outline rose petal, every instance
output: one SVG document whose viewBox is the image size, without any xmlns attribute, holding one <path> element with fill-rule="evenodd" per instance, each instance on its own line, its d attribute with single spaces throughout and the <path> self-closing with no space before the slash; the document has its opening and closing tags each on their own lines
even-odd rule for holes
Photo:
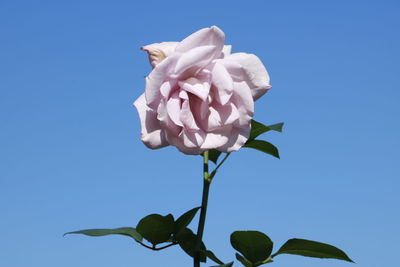
<svg viewBox="0 0 400 267">
<path fill-rule="evenodd" d="M 230 133 L 228 142 L 225 144 L 217 148 L 217 150 L 226 153 L 230 153 L 230 152 L 239 150 L 246 142 L 247 141 L 249 136 L 250 136 L 250 132 L 251 128 L 250 127 L 246 128 L 237 128 L 233 127 Z"/>
<path fill-rule="evenodd" d="M 165 134 L 167 140 L 170 145 L 174 146 L 181 152 L 186 154 L 195 155 L 201 154 L 204 151 L 199 151 L 199 148 L 189 148 L 184 145 L 180 133 L 179 136 L 176 136 L 166 131 Z"/>
<path fill-rule="evenodd" d="M 239 119 L 239 112 L 235 105 L 232 103 L 228 103 L 230 104 L 224 105 L 215 104 L 209 108 L 210 112 L 210 114 L 208 120 L 207 130 L 209 131 L 213 131 L 223 126 L 227 125 L 232 124 L 237 120 Z"/>
<path fill-rule="evenodd" d="M 200 129 L 196 123 L 196 122 L 192 113 L 190 109 L 189 100 L 184 100 L 186 101 L 183 101 L 180 114 L 180 120 L 183 124 L 185 129 L 195 131 Z"/>
<path fill-rule="evenodd" d="M 192 77 L 190 77 L 190 78 L 184 81 L 178 83 L 181 88 L 197 96 L 204 101 L 207 99 L 210 89 L 210 84 L 206 81 L 202 81 L 196 78 Z"/>
<path fill-rule="evenodd" d="M 191 103 L 190 107 L 192 111 L 193 117 L 194 115 L 195 120 L 200 128 L 205 129 L 207 128 L 207 122 L 206 118 L 208 117 L 210 112 L 209 109 L 209 103 L 208 98 L 204 101 L 197 97 L 192 95 L 188 98 L 190 103 Z M 181 91 L 184 92 L 186 91 Z"/>
<path fill-rule="evenodd" d="M 233 89 L 233 82 L 231 76 L 223 65 L 217 62 L 216 63 L 212 70 L 212 82 L 213 86 L 218 90 L 213 91 L 216 93 L 217 99 L 222 105 L 224 105 L 228 102 L 232 95 Z"/>
<path fill-rule="evenodd" d="M 214 131 L 210 132 L 207 133 L 205 140 L 202 145 L 201 148 L 205 150 L 212 149 L 213 149 L 224 146 L 229 140 L 232 127 L 233 126 L 229 125 Z"/>
<path fill-rule="evenodd" d="M 168 114 L 172 121 L 177 125 L 182 127 L 183 125 L 180 119 L 181 104 L 181 100 L 179 97 L 179 93 L 176 91 L 169 99 L 166 106 Z"/>
<path fill-rule="evenodd" d="M 201 46 L 207 46 L 211 45 L 216 47 L 215 56 L 219 56 L 220 55 L 224 45 L 225 37 L 224 33 L 216 26 L 213 26 L 209 28 L 204 28 L 194 33 L 187 37 L 178 44 L 175 51 L 180 52 L 186 52 L 194 48 Z"/>
<path fill-rule="evenodd" d="M 179 42 L 164 42 L 160 43 L 155 43 L 141 47 L 140 49 L 146 51 L 148 54 L 149 59 L 150 63 L 153 67 L 153 68 L 159 63 L 167 57 L 171 55 L 174 51 L 178 43 Z"/>
<path fill-rule="evenodd" d="M 175 74 L 179 74 L 190 68 L 196 66 L 196 69 L 199 70 L 207 65 L 214 59 L 214 55 L 216 50 L 216 47 L 212 45 L 208 45 L 210 46 L 204 46 L 196 47 L 182 54 L 179 58 L 176 64 L 174 72 Z"/>
<path fill-rule="evenodd" d="M 239 117 L 237 121 L 235 121 L 235 125 L 241 127 L 248 127 L 252 118 L 254 114 L 254 101 L 252 96 L 251 91 L 246 82 L 234 82 L 234 92 L 232 97 L 232 101 L 237 108 L 237 109 L 239 113 Z"/>
<path fill-rule="evenodd" d="M 243 68 L 245 72 L 247 81 L 251 89 L 254 100 L 256 100 L 260 97 L 267 92 L 267 90 L 271 88 L 269 75 L 266 69 L 263 64 L 258 57 L 253 54 L 241 53 L 236 53 L 229 55 L 226 59 L 239 63 Z"/>
<path fill-rule="evenodd" d="M 161 93 L 160 92 L 160 88 L 168 76 L 171 72 L 176 63 L 178 58 L 179 58 L 179 54 L 174 54 L 169 57 L 158 64 L 146 78 L 146 84 L 145 95 L 148 106 L 156 110 L 158 104 L 160 100 Z"/>
<path fill-rule="evenodd" d="M 166 140 L 165 135 L 163 131 L 157 118 L 157 113 L 146 105 L 145 97 L 143 93 L 134 103 L 139 115 L 141 123 L 141 139 L 146 146 L 152 149 L 156 149 L 170 145 Z"/>
<path fill-rule="evenodd" d="M 161 127 L 164 131 L 167 137 L 167 134 L 168 133 L 172 135 L 177 136 L 178 136 L 182 130 L 182 127 L 179 126 L 173 122 L 169 114 L 168 113 L 166 100 L 162 99 L 161 100 L 157 109 L 157 119 L 160 123 Z M 172 144 L 171 143 L 167 138 L 168 143 Z"/>
<path fill-rule="evenodd" d="M 160 88 L 160 92 L 163 97 L 167 99 L 169 96 L 172 90 L 172 86 L 170 81 L 167 81 L 163 82 Z"/>
<path fill-rule="evenodd" d="M 190 99 L 189 98 L 189 97 L 186 91 L 182 90 L 180 90 L 179 95 L 180 98 L 186 100 Z"/>
<path fill-rule="evenodd" d="M 180 137 L 184 145 L 185 146 L 189 148 L 195 148 L 200 150 L 200 148 L 203 143 L 205 139 L 205 134 L 202 130 L 194 131 L 189 131 L 185 129 L 181 132 Z"/>
</svg>

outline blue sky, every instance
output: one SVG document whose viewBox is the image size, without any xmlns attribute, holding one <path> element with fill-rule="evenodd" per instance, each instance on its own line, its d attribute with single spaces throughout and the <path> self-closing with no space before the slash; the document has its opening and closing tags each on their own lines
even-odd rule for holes
<svg viewBox="0 0 400 267">
<path fill-rule="evenodd" d="M 146 56 L 138 47 L 152 42 L 180 40 L 200 28 L 217 25 L 226 33 L 226 43 L 234 45 L 232 50 L 253 53 L 259 56 L 270 72 L 273 88 L 256 103 L 255 119 L 268 124 L 285 121 L 284 134 L 268 133 L 263 137 L 280 147 L 281 161 L 257 152 L 244 149 L 232 156 L 222 168 L 212 185 L 205 236 L 205 243 L 224 261 L 234 260 L 234 252 L 229 243 L 229 234 L 236 230 L 258 230 L 267 233 L 278 247 L 291 237 L 311 239 L 336 245 L 344 250 L 362 267 L 393 266 L 398 263 L 399 237 L 400 174 L 398 153 L 400 149 L 399 100 L 400 25 L 398 1 L 357 0 L 203 1 L 192 2 L 184 1 L 15 1 L 1 0 L 0 5 L 0 234 L 0 267 L 133 266 L 191 266 L 191 259 L 175 247 L 159 252 L 147 251 L 126 237 L 91 238 L 82 236 L 61 237 L 64 232 L 86 228 L 135 226 L 139 219 L 150 213 L 178 215 L 200 204 L 202 157 L 182 155 L 174 147 L 151 152 L 140 142 L 139 120 L 132 103 L 144 90 L 144 77 L 151 69 Z M 352 266 L 345 262 L 288 256 L 280 256 L 273 265 L 307 267 Z"/>
</svg>

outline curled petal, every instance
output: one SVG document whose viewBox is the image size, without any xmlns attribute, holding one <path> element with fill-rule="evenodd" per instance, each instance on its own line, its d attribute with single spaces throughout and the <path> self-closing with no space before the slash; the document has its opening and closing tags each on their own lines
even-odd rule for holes
<svg viewBox="0 0 400 267">
<path fill-rule="evenodd" d="M 185 129 L 191 130 L 193 131 L 200 130 L 200 129 L 196 123 L 196 122 L 191 110 L 190 109 L 189 100 L 185 100 L 182 104 L 180 115 L 180 122 L 181 120 L 183 124 Z"/>
<path fill-rule="evenodd" d="M 232 95 L 233 89 L 233 82 L 231 76 L 223 65 L 217 62 L 216 63 L 212 70 L 212 83 L 216 89 L 215 92 L 216 92 L 217 100 L 223 105 L 225 105 L 230 99 Z"/>
<path fill-rule="evenodd" d="M 162 99 L 157 109 L 157 119 L 159 120 L 161 128 L 164 130 L 166 137 L 167 137 L 167 133 L 174 136 L 178 136 L 183 128 L 176 124 L 175 124 L 173 120 L 171 118 L 169 113 L 168 112 L 167 105 L 168 103 L 163 99 Z M 167 139 L 167 141 L 171 144 L 168 140 L 168 137 Z"/>
<path fill-rule="evenodd" d="M 170 145 L 166 140 L 164 132 L 161 128 L 160 123 L 157 119 L 157 113 L 146 105 L 145 97 L 143 93 L 134 103 L 139 115 L 141 123 L 141 138 L 144 144 L 148 147 L 152 149 L 156 149 Z"/>
<path fill-rule="evenodd" d="M 177 125 L 182 127 L 183 125 L 180 119 L 181 104 L 181 100 L 179 97 L 179 93 L 177 92 L 175 92 L 170 98 L 167 102 L 167 104 L 166 106 L 168 114 L 171 120 Z"/>
<path fill-rule="evenodd" d="M 207 119 L 209 115 L 210 111 L 208 98 L 204 101 L 197 97 L 191 97 L 189 98 L 188 98 L 191 104 L 190 108 L 194 117 L 200 128 L 205 129 L 207 128 Z M 186 91 L 182 91 L 180 92 L 184 92 Z"/>
<path fill-rule="evenodd" d="M 141 47 L 140 49 L 145 51 L 148 53 L 149 61 L 153 68 L 159 63 L 167 57 L 171 55 L 174 51 L 178 43 L 179 42 L 164 42 L 160 43 L 155 43 Z"/>
<path fill-rule="evenodd" d="M 237 119 L 238 121 L 240 113 L 233 103 L 230 103 L 226 105 L 214 105 L 210 107 L 210 113 L 208 119 L 207 131 L 213 131 L 223 126 L 233 124 Z"/>
<path fill-rule="evenodd" d="M 180 82 L 179 81 L 179 86 L 186 91 L 191 93 L 197 96 L 204 101 L 206 100 L 209 94 L 210 88 L 210 84 L 206 81 L 201 81 L 196 78 L 192 77 L 184 81 Z"/>
<path fill-rule="evenodd" d="M 183 142 L 184 146 L 194 149 L 198 149 L 199 152 L 200 150 L 200 148 L 204 141 L 205 137 L 205 135 L 203 131 L 202 130 L 194 131 L 189 131 L 185 129 L 181 132 L 180 137 Z"/>
<path fill-rule="evenodd" d="M 267 90 L 271 88 L 269 75 L 266 69 L 263 64 L 258 57 L 253 54 L 239 53 L 235 53 L 228 56 L 225 60 L 232 61 L 238 63 L 242 68 L 244 72 L 244 77 L 248 83 L 251 89 L 254 100 L 256 100 L 260 97 L 267 92 Z M 235 71 L 237 72 L 240 70 L 236 69 Z M 231 65 L 232 68 L 234 65 Z"/>
<path fill-rule="evenodd" d="M 252 118 L 254 114 L 254 101 L 249 87 L 246 82 L 234 82 L 234 93 L 232 98 L 232 102 L 234 103 L 237 108 L 239 114 L 239 118 L 235 122 L 234 124 L 239 127 L 245 128 L 250 127 L 250 123 Z"/>
<path fill-rule="evenodd" d="M 174 73 L 179 74 L 188 69 L 195 66 L 198 71 L 207 65 L 214 59 L 214 55 L 216 50 L 216 47 L 212 45 L 207 45 L 209 46 L 202 46 L 196 47 L 182 54 L 180 58 L 179 58 L 175 67 Z"/>
<path fill-rule="evenodd" d="M 217 150 L 221 151 L 222 152 L 227 153 L 239 150 L 246 142 L 250 136 L 250 132 L 251 128 L 250 127 L 246 128 L 237 128 L 233 127 L 230 133 L 229 139 L 227 143 L 217 148 Z"/>
<path fill-rule="evenodd" d="M 156 110 L 158 104 L 160 100 L 161 94 L 160 89 L 166 79 L 172 71 L 176 64 L 177 60 L 179 57 L 178 53 L 173 55 L 164 60 L 155 67 L 150 74 L 146 78 L 146 84 L 145 95 L 148 106 Z"/>
<path fill-rule="evenodd" d="M 230 135 L 232 128 L 231 124 L 222 128 L 220 128 L 214 131 L 210 132 L 207 133 L 205 140 L 202 145 L 201 148 L 205 150 L 218 148 L 223 146 L 228 143 L 228 142 L 230 138 Z"/>
<path fill-rule="evenodd" d="M 211 45 L 216 47 L 215 55 L 216 57 L 220 55 L 224 45 L 225 37 L 224 33 L 216 26 L 211 27 L 202 29 L 194 33 L 187 37 L 178 44 L 175 51 L 180 52 L 186 52 L 194 48 L 201 46 L 209 46 Z"/>
</svg>

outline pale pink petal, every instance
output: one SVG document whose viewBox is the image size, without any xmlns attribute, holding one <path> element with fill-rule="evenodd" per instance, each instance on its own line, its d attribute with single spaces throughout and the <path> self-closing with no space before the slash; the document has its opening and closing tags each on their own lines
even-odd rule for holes
<svg viewBox="0 0 400 267">
<path fill-rule="evenodd" d="M 164 81 L 160 87 L 160 91 L 161 95 L 165 98 L 168 98 L 172 90 L 171 82 L 169 81 L 165 81 L 165 83 Z"/>
<path fill-rule="evenodd" d="M 173 135 L 166 131 L 165 133 L 166 137 L 167 140 L 170 145 L 174 146 L 181 152 L 187 154 L 193 155 L 202 153 L 203 152 L 196 153 L 198 152 L 198 148 L 189 148 L 184 145 L 182 140 L 181 139 L 181 134 L 178 136 Z"/>
<path fill-rule="evenodd" d="M 239 113 L 239 117 L 237 121 L 235 121 L 235 125 L 239 126 L 240 127 L 248 127 L 249 124 L 254 114 L 254 101 L 252 96 L 251 91 L 246 82 L 234 82 L 234 93 L 232 97 L 232 101 L 235 106 L 236 106 Z"/>
<path fill-rule="evenodd" d="M 150 63 L 153 67 L 153 68 L 159 63 L 174 52 L 178 42 L 163 42 L 161 43 L 155 43 L 148 45 L 144 46 L 140 48 L 148 53 L 148 55 Z"/>
<path fill-rule="evenodd" d="M 191 148 L 195 148 L 200 149 L 200 148 L 203 143 L 205 139 L 205 134 L 202 130 L 194 131 L 189 131 L 185 129 L 181 132 L 180 137 L 185 147 Z"/>
<path fill-rule="evenodd" d="M 173 55 L 164 60 L 155 67 L 150 74 L 146 78 L 146 86 L 145 93 L 147 104 L 150 108 L 156 109 L 161 97 L 160 89 L 162 84 L 163 84 L 168 76 L 172 71 L 179 57 L 177 54 L 173 54 Z"/>
<path fill-rule="evenodd" d="M 214 131 L 210 132 L 207 133 L 205 140 L 202 145 L 201 148 L 205 150 L 213 149 L 218 148 L 223 146 L 229 141 L 231 132 L 232 131 L 232 127 L 233 126 L 229 125 Z"/>
<path fill-rule="evenodd" d="M 179 95 L 180 98 L 186 100 L 190 99 L 189 98 L 189 97 L 186 91 L 182 90 L 180 90 Z"/>
<path fill-rule="evenodd" d="M 215 104 L 209 108 L 210 112 L 208 119 L 207 131 L 213 131 L 218 128 L 222 126 L 232 124 L 237 120 L 238 120 L 240 114 L 238 110 L 234 104 L 232 103 L 228 103 L 230 104 L 224 105 Z"/>
<path fill-rule="evenodd" d="M 183 89 L 197 96 L 204 101 L 207 99 L 210 89 L 210 84 L 206 81 L 202 81 L 196 78 L 192 77 L 190 77 L 190 78 L 184 81 L 178 82 L 179 86 Z"/>
<path fill-rule="evenodd" d="M 186 101 L 183 101 L 180 114 L 180 120 L 183 124 L 185 129 L 195 131 L 200 129 L 196 123 L 196 122 L 192 113 L 190 109 L 189 100 L 184 100 Z"/>
<path fill-rule="evenodd" d="M 222 123 L 225 125 L 231 124 L 235 122 L 239 117 L 240 115 L 238 110 L 234 104 L 232 103 L 227 104 L 229 105 L 217 106 L 221 119 Z"/>
<path fill-rule="evenodd" d="M 229 141 L 225 144 L 217 148 L 217 150 L 223 152 L 228 153 L 239 150 L 246 142 L 247 141 L 249 136 L 250 136 L 250 132 L 251 128 L 249 127 L 247 128 L 233 128 L 231 132 L 230 131 Z"/>
<path fill-rule="evenodd" d="M 141 123 L 141 138 L 144 144 L 148 147 L 152 149 L 156 149 L 170 145 L 166 140 L 165 135 L 163 131 L 157 118 L 157 113 L 146 105 L 145 97 L 143 93 L 134 103 L 139 115 Z"/>
<path fill-rule="evenodd" d="M 168 114 L 172 121 L 177 125 L 182 127 L 183 125 L 181 121 L 180 121 L 181 101 L 181 100 L 179 97 L 179 92 L 177 91 L 168 99 L 166 106 Z"/>
<path fill-rule="evenodd" d="M 175 136 L 178 136 L 181 131 L 182 131 L 182 127 L 181 127 L 173 122 L 168 113 L 166 100 L 162 99 L 161 100 L 157 109 L 157 119 L 160 123 L 162 129 L 163 129 L 166 135 L 168 133 Z M 169 141 L 168 142 L 171 144 Z"/>
<path fill-rule="evenodd" d="M 247 81 L 251 89 L 254 100 L 256 100 L 260 97 L 267 92 L 267 90 L 271 88 L 269 75 L 265 67 L 258 57 L 253 54 L 241 53 L 233 53 L 225 59 L 229 60 L 234 61 L 240 64 L 245 72 L 247 77 Z"/>
<path fill-rule="evenodd" d="M 210 112 L 208 118 L 207 129 L 208 131 L 212 131 L 222 126 L 222 123 L 220 115 L 217 110 L 213 107 L 210 107 L 209 110 Z"/>
<path fill-rule="evenodd" d="M 211 27 L 202 29 L 192 34 L 180 42 L 176 47 L 175 51 L 180 52 L 186 52 L 194 48 L 201 46 L 207 46 L 211 45 L 216 47 L 215 53 L 215 57 L 218 57 L 220 55 L 224 45 L 225 37 L 224 33 L 216 26 Z"/>
<path fill-rule="evenodd" d="M 196 47 L 181 55 L 178 60 L 176 64 L 174 72 L 175 74 L 179 74 L 192 67 L 196 66 L 197 69 L 200 69 L 204 67 L 210 63 L 214 58 L 215 50 L 216 52 L 216 47 L 212 45 L 208 45 L 210 46 L 204 46 Z"/>
<path fill-rule="evenodd" d="M 222 50 L 222 58 L 224 58 L 230 55 L 231 54 L 232 46 L 230 45 L 224 45 L 224 46 Z"/>
<path fill-rule="evenodd" d="M 206 119 L 209 115 L 210 111 L 209 110 L 209 103 L 208 98 L 204 101 L 199 98 L 196 96 L 191 95 L 188 99 L 191 104 L 190 106 L 191 108 L 192 113 L 199 127 L 199 128 L 206 129 L 207 127 L 207 123 Z M 181 92 L 186 92 L 184 91 L 183 91 Z"/>
<path fill-rule="evenodd" d="M 217 99 L 222 105 L 224 105 L 228 102 L 232 95 L 233 89 L 233 82 L 231 76 L 223 65 L 217 62 L 216 62 L 212 70 L 212 82 L 213 86 L 217 89 L 214 92 L 216 93 Z"/>
<path fill-rule="evenodd" d="M 220 60 L 216 61 L 218 62 L 224 66 L 234 81 L 240 81 L 247 80 L 247 75 L 243 67 L 238 62 L 227 59 L 222 59 L 224 60 Z"/>
</svg>

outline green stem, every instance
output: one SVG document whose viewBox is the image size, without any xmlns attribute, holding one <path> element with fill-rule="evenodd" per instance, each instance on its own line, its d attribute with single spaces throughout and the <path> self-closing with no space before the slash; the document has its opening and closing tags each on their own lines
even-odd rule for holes
<svg viewBox="0 0 400 267">
<path fill-rule="evenodd" d="M 194 267 L 199 267 L 200 265 L 200 251 L 204 229 L 205 224 L 206 216 L 208 201 L 209 190 L 211 182 L 208 171 L 208 151 L 205 151 L 203 155 L 204 160 L 203 163 L 203 189 L 202 200 L 200 216 L 199 221 L 195 246 L 194 253 L 195 251 L 194 260 Z"/>
<path fill-rule="evenodd" d="M 154 246 L 149 246 L 141 242 L 137 241 L 136 242 L 138 243 L 144 247 L 145 247 L 152 250 L 157 251 L 173 246 L 179 244 L 177 243 L 174 242 L 169 244 L 162 247 L 158 247 L 158 248 Z"/>
</svg>

